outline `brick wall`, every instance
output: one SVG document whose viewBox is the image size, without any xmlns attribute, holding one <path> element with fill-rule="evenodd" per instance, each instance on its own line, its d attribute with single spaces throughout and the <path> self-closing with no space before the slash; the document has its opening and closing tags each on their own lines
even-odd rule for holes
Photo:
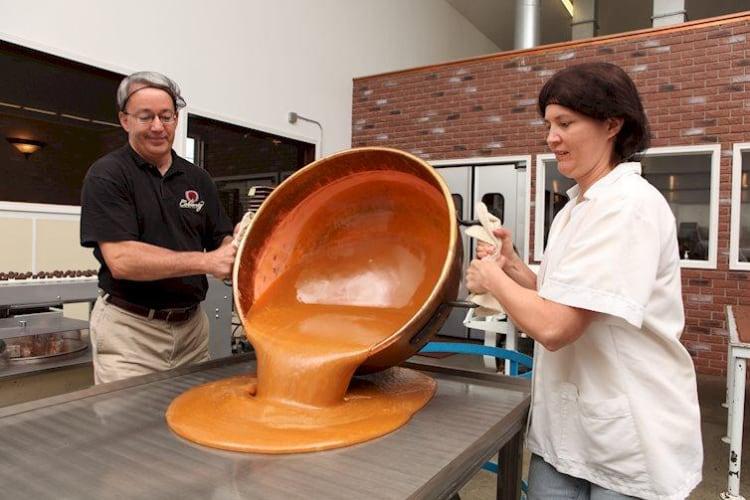
<svg viewBox="0 0 750 500">
<path fill-rule="evenodd" d="M 718 270 L 683 269 L 683 291 L 687 320 L 682 340 L 693 357 L 698 372 L 709 374 L 725 374 L 727 331 L 724 311 L 727 304 L 750 304 L 750 283 L 747 272 L 728 271 L 732 143 L 750 141 L 750 13 L 668 28 L 642 31 L 580 42 L 573 42 L 357 79 L 353 91 L 352 142 L 353 147 L 378 145 L 403 149 L 430 161 L 463 158 L 547 153 L 545 128 L 536 108 L 536 98 L 542 85 L 555 71 L 572 64 L 589 61 L 608 61 L 622 66 L 639 87 L 652 129 L 652 147 L 721 143 Z M 533 246 L 534 207 L 532 203 L 530 235 Z M 531 172 L 532 196 L 535 191 L 534 168 Z"/>
</svg>

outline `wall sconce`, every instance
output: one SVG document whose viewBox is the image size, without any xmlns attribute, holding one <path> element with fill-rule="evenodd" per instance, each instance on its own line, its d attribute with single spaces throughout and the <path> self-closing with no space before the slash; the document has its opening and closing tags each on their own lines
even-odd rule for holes
<svg viewBox="0 0 750 500">
<path fill-rule="evenodd" d="M 320 130 L 320 142 L 316 152 L 316 158 L 320 158 L 322 154 L 323 144 L 323 128 L 321 123 L 317 121 L 310 118 L 305 117 L 295 112 L 289 112 L 287 119 L 290 124 L 296 124 L 300 120 L 308 122 L 317 125 Z"/>
<path fill-rule="evenodd" d="M 5 138 L 11 144 L 28 160 L 31 154 L 36 152 L 46 145 L 44 142 L 27 139 L 17 138 Z"/>
</svg>

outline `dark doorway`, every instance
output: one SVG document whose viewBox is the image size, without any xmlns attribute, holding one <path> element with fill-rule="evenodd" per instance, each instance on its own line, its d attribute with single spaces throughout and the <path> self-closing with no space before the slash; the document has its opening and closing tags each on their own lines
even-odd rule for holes
<svg viewBox="0 0 750 500">
<path fill-rule="evenodd" d="M 265 186 L 274 187 L 298 169 L 313 161 L 315 157 L 315 145 L 308 143 L 212 119 L 190 114 L 188 118 L 188 139 L 186 157 L 197 165 L 204 167 L 215 181 L 227 215 L 236 223 L 249 208 L 248 190 L 253 186 Z"/>
</svg>

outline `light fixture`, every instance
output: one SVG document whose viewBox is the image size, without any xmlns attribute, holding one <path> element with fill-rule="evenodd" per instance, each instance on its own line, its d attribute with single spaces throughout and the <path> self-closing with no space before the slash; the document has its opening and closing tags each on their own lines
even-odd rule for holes
<svg viewBox="0 0 750 500">
<path fill-rule="evenodd" d="M 291 124 L 296 124 L 300 120 L 308 122 L 317 125 L 320 130 L 320 142 L 316 150 L 316 157 L 320 158 L 321 153 L 323 146 L 323 129 L 322 125 L 319 121 L 308 118 L 301 115 L 295 112 L 289 112 L 287 118 L 288 122 Z"/>
<path fill-rule="evenodd" d="M 570 0 L 561 0 L 561 2 L 571 17 L 574 17 L 574 9 L 573 2 Z"/>
<path fill-rule="evenodd" d="M 36 152 L 46 145 L 44 142 L 27 139 L 17 138 L 11 138 L 9 137 L 5 139 L 16 148 L 27 160 L 30 156 L 30 155 Z"/>
</svg>

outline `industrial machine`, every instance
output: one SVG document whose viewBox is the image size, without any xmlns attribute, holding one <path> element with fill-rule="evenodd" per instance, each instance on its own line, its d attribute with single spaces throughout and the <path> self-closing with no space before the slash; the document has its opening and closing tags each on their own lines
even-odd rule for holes
<svg viewBox="0 0 750 500">
<path fill-rule="evenodd" d="M 11 374 L 26 373 L 53 366 L 90 362 L 90 356 L 87 352 L 88 344 L 88 322 L 64 317 L 62 307 L 63 303 L 93 302 L 97 295 L 96 278 L 83 276 L 62 278 L 13 279 L 0 282 L 0 376 Z"/>
<path fill-rule="evenodd" d="M 62 277 L 13 279 L 0 281 L 0 381 L 4 378 L 62 367 L 91 363 L 91 354 L 88 348 L 88 322 L 65 317 L 61 305 L 71 303 L 93 303 L 98 295 L 98 284 L 96 276 L 60 276 Z M 213 359 L 231 355 L 232 288 L 218 280 L 209 279 L 209 290 L 203 307 L 208 316 L 210 325 L 209 354 Z"/>
</svg>

